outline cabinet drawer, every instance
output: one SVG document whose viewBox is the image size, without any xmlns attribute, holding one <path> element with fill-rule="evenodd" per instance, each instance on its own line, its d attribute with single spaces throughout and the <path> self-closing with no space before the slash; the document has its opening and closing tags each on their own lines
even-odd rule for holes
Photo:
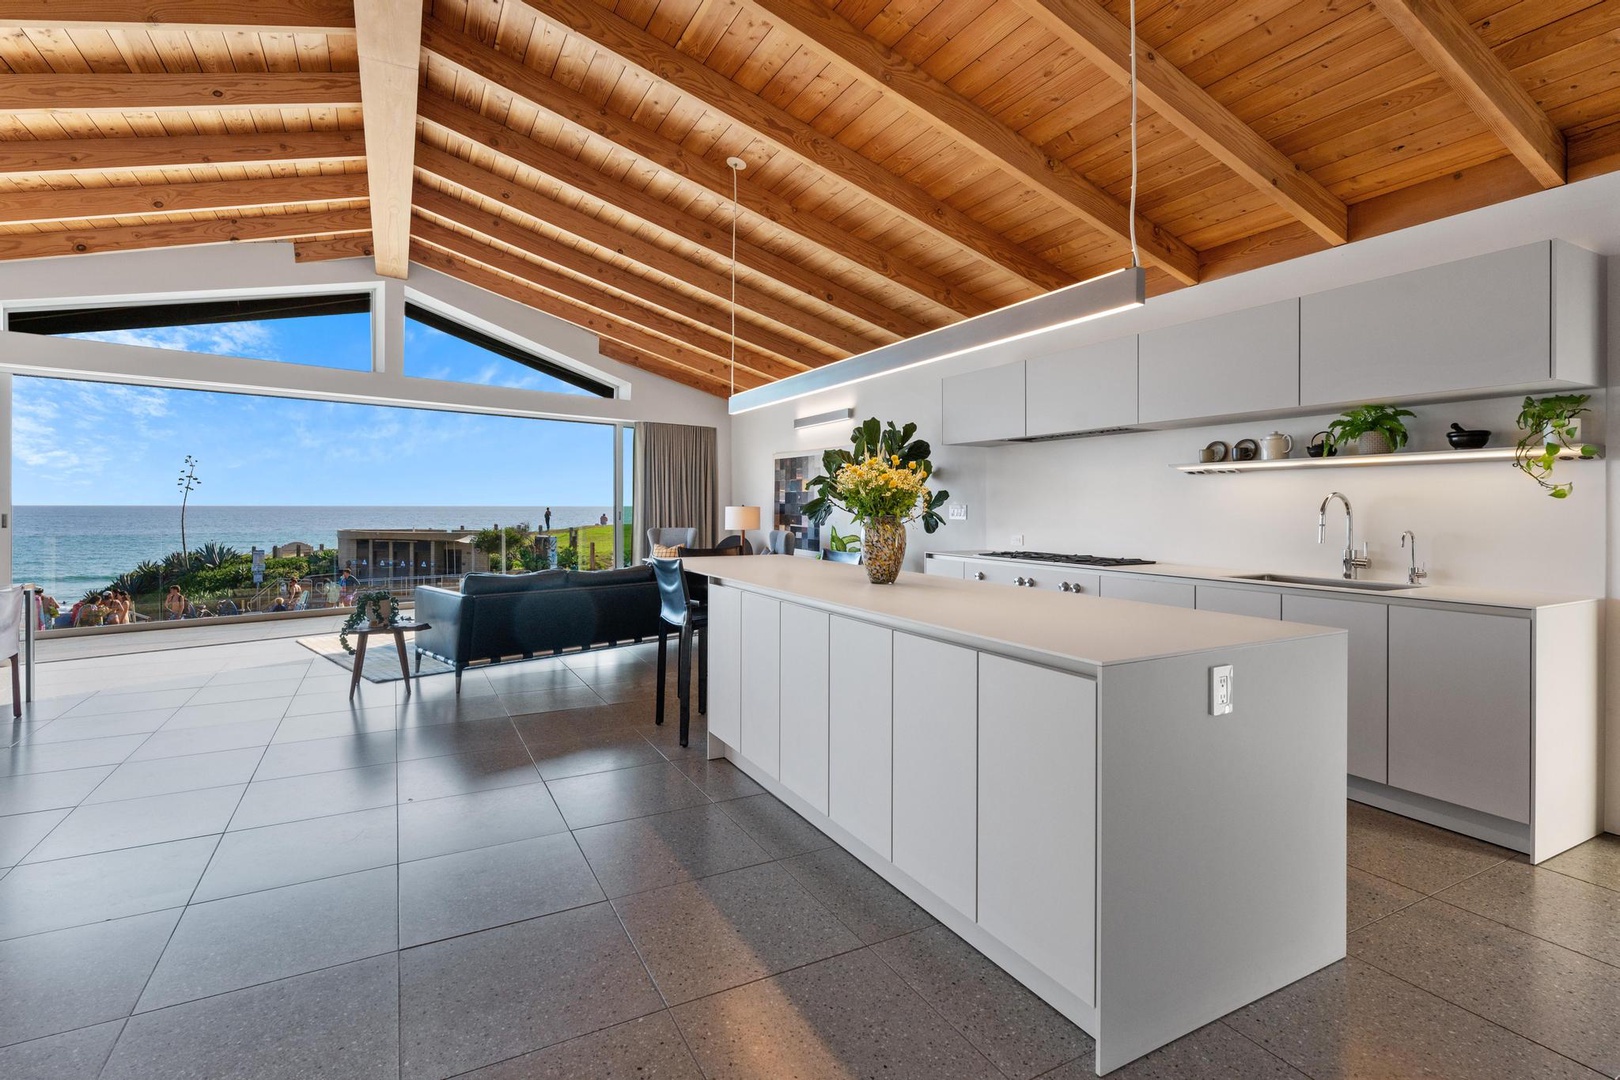
<svg viewBox="0 0 1620 1080">
<path fill-rule="evenodd" d="M 1256 589 L 1242 589 L 1217 586 L 1197 585 L 1195 589 L 1195 605 L 1197 609 L 1269 619 L 1282 619 L 1282 599 L 1280 593 Z"/>
<path fill-rule="evenodd" d="M 1193 584 L 1145 579 L 1122 575 L 1112 575 L 1101 578 L 1101 596 L 1160 605 L 1193 608 L 1195 604 L 1195 593 Z"/>
</svg>

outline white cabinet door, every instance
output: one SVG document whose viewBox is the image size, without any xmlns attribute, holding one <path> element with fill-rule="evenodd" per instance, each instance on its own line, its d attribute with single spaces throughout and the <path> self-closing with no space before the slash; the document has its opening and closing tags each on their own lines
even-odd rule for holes
<svg viewBox="0 0 1620 1080">
<path fill-rule="evenodd" d="M 983 443 L 1023 437 L 1025 433 L 1025 364 L 1021 362 L 969 372 L 943 379 L 942 441 L 945 445 Z"/>
<path fill-rule="evenodd" d="M 1280 619 L 1282 608 L 1281 596 L 1279 592 L 1256 589 L 1244 589 L 1216 586 L 1196 585 L 1195 590 L 1195 605 L 1197 609 L 1269 619 Z"/>
<path fill-rule="evenodd" d="M 1193 608 L 1195 604 L 1194 586 L 1190 584 L 1137 578 L 1126 575 L 1112 575 L 1101 578 L 1101 596 L 1160 605 Z"/>
<path fill-rule="evenodd" d="M 1284 594 L 1282 616 L 1286 621 L 1348 630 L 1348 750 L 1347 769 L 1350 774 L 1380 783 L 1388 782 L 1389 609 L 1382 603 Z"/>
<path fill-rule="evenodd" d="M 1389 610 L 1390 678 L 1389 703 L 1389 783 L 1393 786 L 1519 822 L 1530 821 L 1531 731 L 1531 624 L 1529 619 L 1394 605 Z"/>
<path fill-rule="evenodd" d="M 740 672 L 741 754 L 773 778 L 778 778 L 780 769 L 780 708 L 781 686 L 780 600 L 745 591 L 742 600 L 742 631 Z"/>
<path fill-rule="evenodd" d="M 970 920 L 976 915 L 977 651 L 898 632 L 894 636 L 893 785 L 893 863 Z"/>
<path fill-rule="evenodd" d="M 979 666 L 978 925 L 1089 1005 L 1095 1003 L 1096 835 L 1096 765 L 1097 703 L 1094 680 L 981 653 Z"/>
<path fill-rule="evenodd" d="M 780 780 L 785 786 L 824 814 L 828 810 L 829 614 L 795 604 L 781 604 L 781 693 Z"/>
<path fill-rule="evenodd" d="M 893 650 L 893 631 L 837 615 L 830 617 L 828 817 L 887 860 L 891 858 Z"/>
<path fill-rule="evenodd" d="M 1135 335 L 1026 361 L 1026 436 L 1038 436 L 1097 430 L 1134 425 L 1138 419 L 1138 373 L 1137 340 Z"/>
<path fill-rule="evenodd" d="M 707 726 L 710 735 L 735 750 L 740 745 L 741 592 L 735 588 L 711 584 L 708 590 L 708 656 L 709 674 Z M 672 638 L 669 645 L 670 658 L 673 663 L 675 643 Z"/>
<path fill-rule="evenodd" d="M 1293 409 L 1299 405 L 1299 301 L 1290 300 L 1142 333 L 1139 338 L 1140 388 L 1139 416 L 1142 424 Z"/>
<path fill-rule="evenodd" d="M 930 557 L 924 559 L 925 573 L 961 579 L 967 566 L 965 560 L 952 558 Z"/>
</svg>

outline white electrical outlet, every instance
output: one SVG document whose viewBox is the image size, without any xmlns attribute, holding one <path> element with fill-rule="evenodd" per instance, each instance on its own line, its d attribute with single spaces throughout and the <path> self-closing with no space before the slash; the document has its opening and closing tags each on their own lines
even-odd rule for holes
<svg viewBox="0 0 1620 1080">
<path fill-rule="evenodd" d="M 967 520 L 968 514 L 966 505 L 962 503 L 956 503 L 950 505 L 948 509 L 948 520 L 961 521 Z"/>
<path fill-rule="evenodd" d="M 1023 534 L 1013 534 L 1010 539 L 1014 549 L 1022 549 L 1024 545 L 1025 539 Z"/>
<path fill-rule="evenodd" d="M 1233 665 L 1217 665 L 1210 669 L 1210 715 L 1215 716 L 1227 715 L 1233 713 L 1233 684 L 1234 680 Z"/>
</svg>

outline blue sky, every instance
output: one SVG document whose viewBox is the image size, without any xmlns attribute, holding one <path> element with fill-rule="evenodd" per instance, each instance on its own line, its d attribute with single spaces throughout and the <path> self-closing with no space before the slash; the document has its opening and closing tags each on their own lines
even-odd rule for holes
<svg viewBox="0 0 1620 1080">
<path fill-rule="evenodd" d="M 212 505 L 609 505 L 612 501 L 612 426 L 607 426 L 59 380 L 19 377 L 14 380 L 13 501 L 17 504 L 151 505 L 173 502 L 182 460 L 188 453 L 199 459 L 203 483 L 192 501 Z M 87 337 L 139 345 L 364 370 L 370 367 L 367 316 L 355 315 L 98 333 Z M 412 321 L 405 338 L 407 375 L 572 393 L 563 383 Z"/>
</svg>

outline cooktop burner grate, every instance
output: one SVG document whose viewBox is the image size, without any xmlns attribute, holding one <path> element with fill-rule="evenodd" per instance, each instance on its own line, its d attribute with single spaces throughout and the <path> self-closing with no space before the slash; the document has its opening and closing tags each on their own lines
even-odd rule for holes
<svg viewBox="0 0 1620 1080">
<path fill-rule="evenodd" d="M 979 553 L 985 557 L 1012 559 L 1039 562 L 1102 567 L 1118 567 L 1148 565 L 1154 565 L 1154 560 L 1130 558 L 1017 550 L 1015 551 L 989 551 Z"/>
</svg>

